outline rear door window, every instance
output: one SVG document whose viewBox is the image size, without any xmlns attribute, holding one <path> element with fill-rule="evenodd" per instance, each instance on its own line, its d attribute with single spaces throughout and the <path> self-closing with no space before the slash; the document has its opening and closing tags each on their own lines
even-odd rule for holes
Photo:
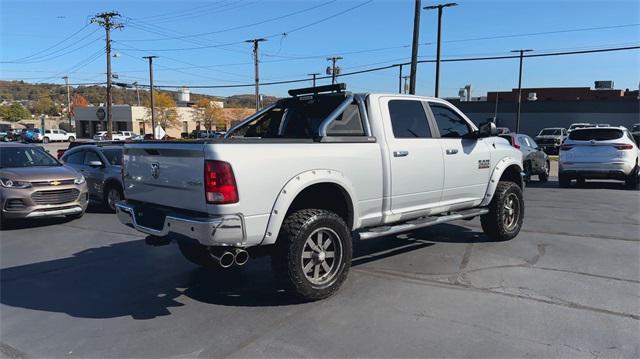
<svg viewBox="0 0 640 359">
<path fill-rule="evenodd" d="M 84 164 L 88 166 L 89 165 L 91 161 L 98 161 L 102 162 L 102 161 L 98 154 L 94 151 L 86 151 L 85 159 L 84 160 Z"/>
<path fill-rule="evenodd" d="M 592 128 L 590 129 L 581 129 L 572 131 L 569 135 L 569 139 L 579 141 L 605 141 L 618 139 L 623 136 L 623 131 L 618 129 Z"/>
<path fill-rule="evenodd" d="M 395 138 L 430 138 L 432 137 L 427 118 L 422 102 L 415 100 L 389 100 L 388 105 L 393 133 Z"/>
<path fill-rule="evenodd" d="M 65 163 L 74 164 L 83 164 L 84 160 L 84 152 L 86 151 L 81 150 L 68 154 L 62 158 L 63 159 Z"/>
</svg>

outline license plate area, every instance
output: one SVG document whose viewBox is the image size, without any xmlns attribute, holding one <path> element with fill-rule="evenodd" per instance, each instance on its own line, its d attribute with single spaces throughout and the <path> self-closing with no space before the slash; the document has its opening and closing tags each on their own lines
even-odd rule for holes
<svg viewBox="0 0 640 359">
<path fill-rule="evenodd" d="M 136 223 L 141 226 L 156 230 L 161 230 L 164 224 L 166 215 L 163 211 L 153 208 L 145 206 L 135 208 L 135 214 Z"/>
</svg>

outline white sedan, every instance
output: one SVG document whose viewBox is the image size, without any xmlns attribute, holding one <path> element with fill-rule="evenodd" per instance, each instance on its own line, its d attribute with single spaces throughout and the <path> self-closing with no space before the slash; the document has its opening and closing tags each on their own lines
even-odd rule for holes
<svg viewBox="0 0 640 359">
<path fill-rule="evenodd" d="M 625 127 L 591 127 L 572 130 L 568 138 L 560 147 L 559 164 L 559 187 L 567 187 L 574 178 L 579 184 L 583 184 L 586 179 L 606 179 L 623 180 L 629 188 L 638 188 L 639 178 L 639 164 L 640 151 L 630 132 Z"/>
</svg>

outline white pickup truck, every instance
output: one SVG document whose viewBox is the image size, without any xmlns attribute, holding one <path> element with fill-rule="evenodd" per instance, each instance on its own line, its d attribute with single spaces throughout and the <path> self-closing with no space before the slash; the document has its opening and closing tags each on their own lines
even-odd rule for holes
<svg viewBox="0 0 640 359">
<path fill-rule="evenodd" d="M 508 240 L 519 234 L 524 214 L 522 153 L 497 136 L 494 123 L 484 124 L 478 129 L 461 111 L 442 99 L 396 94 L 354 94 L 344 91 L 344 84 L 288 91 L 291 95 L 256 113 L 229 130 L 225 138 L 196 140 L 189 142 L 149 141 L 125 145 L 123 174 L 126 200 L 117 204 L 117 215 L 121 222 L 148 235 L 147 244 L 162 245 L 175 240 L 184 256 L 198 265 L 218 268 L 244 264 L 251 257 L 270 255 L 277 278 L 295 294 L 307 300 L 322 299 L 335 292 L 346 278 L 352 260 L 352 238 L 362 240 L 401 233 L 445 222 L 480 216 L 483 230 L 492 240 Z"/>
<path fill-rule="evenodd" d="M 113 131 L 112 134 L 112 140 L 115 141 L 122 141 L 133 138 L 136 134 L 130 131 Z M 106 131 L 98 131 L 93 137 L 94 140 L 98 141 L 102 141 L 107 140 L 107 136 L 108 132 Z"/>
<path fill-rule="evenodd" d="M 50 129 L 45 131 L 42 137 L 42 142 L 45 143 L 60 141 L 65 142 L 74 142 L 76 138 L 76 134 L 74 133 L 67 132 L 63 130 L 57 129 Z"/>
</svg>

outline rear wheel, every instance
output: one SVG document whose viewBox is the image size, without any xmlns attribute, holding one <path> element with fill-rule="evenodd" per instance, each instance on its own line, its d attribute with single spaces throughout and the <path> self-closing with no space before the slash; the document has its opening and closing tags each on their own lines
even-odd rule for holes
<svg viewBox="0 0 640 359">
<path fill-rule="evenodd" d="M 123 196 L 122 189 L 117 185 L 109 185 L 105 193 L 104 204 L 110 211 L 115 212 L 116 210 L 116 203 L 122 200 Z"/>
<path fill-rule="evenodd" d="M 352 240 L 348 227 L 342 218 L 330 211 L 318 209 L 303 209 L 289 215 L 284 221 L 272 259 L 274 273 L 279 282 L 301 299 L 310 301 L 324 299 L 336 292 L 345 280 L 351 265 L 352 251 Z"/>
<path fill-rule="evenodd" d="M 517 236 L 522 226 L 524 214 L 524 202 L 521 188 L 516 183 L 500 181 L 498 185 L 489 207 L 489 213 L 481 216 L 481 223 L 484 233 L 491 239 L 495 241 L 502 241 L 509 240 Z"/>
</svg>

